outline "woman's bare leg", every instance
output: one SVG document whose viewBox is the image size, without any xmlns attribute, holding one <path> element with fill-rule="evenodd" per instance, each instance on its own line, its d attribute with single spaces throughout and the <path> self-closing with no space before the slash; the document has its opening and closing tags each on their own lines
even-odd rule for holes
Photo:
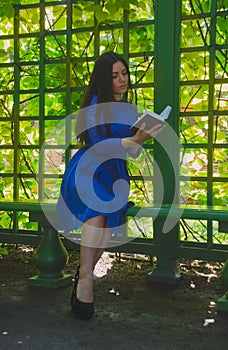
<svg viewBox="0 0 228 350">
<path fill-rule="evenodd" d="M 94 268 L 101 257 L 111 238 L 112 233 L 111 232 L 110 228 L 108 227 L 108 223 L 107 218 L 106 218 L 103 237 L 102 243 L 98 249 L 97 250 L 94 261 Z"/>
<path fill-rule="evenodd" d="M 106 227 L 106 218 L 103 216 L 98 216 L 88 220 L 83 226 L 82 231 L 82 240 L 80 252 L 80 273 L 78 285 L 77 290 L 77 297 L 80 301 L 89 303 L 93 302 L 93 273 L 94 267 L 96 263 L 99 259 L 104 249 L 103 243 L 108 243 L 108 238 L 104 240 L 105 235 L 111 231 Z"/>
</svg>

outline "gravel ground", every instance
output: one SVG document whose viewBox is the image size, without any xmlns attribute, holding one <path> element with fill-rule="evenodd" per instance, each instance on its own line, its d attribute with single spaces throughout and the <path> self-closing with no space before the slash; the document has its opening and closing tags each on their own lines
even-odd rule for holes
<svg viewBox="0 0 228 350">
<path fill-rule="evenodd" d="M 223 350 L 227 348 L 228 338 L 228 318 L 227 314 L 216 313 L 216 300 L 224 294 L 225 290 L 219 278 L 221 264 L 215 263 L 205 263 L 197 261 L 180 261 L 183 276 L 178 286 L 171 286 L 146 283 L 146 276 L 154 267 L 153 262 L 148 257 L 133 255 L 122 255 L 117 257 L 106 252 L 96 269 L 95 284 L 95 315 L 91 321 L 78 320 L 71 312 L 69 304 L 71 285 L 57 289 L 29 287 L 26 280 L 37 273 L 32 261 L 33 251 L 28 247 L 8 247 L 9 255 L 0 257 L 0 349 L 53 350 L 61 349 L 94 350 L 112 349 L 119 350 L 150 349 L 163 350 L 211 350 Z M 66 273 L 74 273 L 79 257 L 77 251 L 71 251 L 69 262 L 65 269 Z"/>
</svg>

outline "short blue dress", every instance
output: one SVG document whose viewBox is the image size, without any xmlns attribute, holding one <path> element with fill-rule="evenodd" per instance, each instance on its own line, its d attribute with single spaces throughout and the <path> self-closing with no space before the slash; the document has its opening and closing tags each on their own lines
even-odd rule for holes
<svg viewBox="0 0 228 350">
<path fill-rule="evenodd" d="M 138 113 L 136 105 L 128 103 L 124 101 L 105 104 L 97 104 L 97 95 L 92 98 L 91 105 L 86 109 L 85 118 L 85 135 L 86 133 L 85 145 L 76 152 L 68 164 L 64 174 L 57 206 L 59 217 L 59 230 L 63 231 L 67 233 L 78 228 L 90 218 L 100 215 L 107 217 L 108 224 L 112 232 L 116 238 L 120 238 L 123 234 L 124 225 L 126 221 L 126 213 L 129 207 L 135 205 L 128 201 L 130 184 L 129 176 L 126 164 L 126 159 L 128 151 L 122 147 L 121 139 L 127 137 L 133 136 L 130 126 L 137 120 Z M 129 154 L 132 157 L 138 157 L 140 150 L 135 155 Z M 109 125 L 108 132 L 104 124 Z M 99 105 L 99 117 L 97 110 Z"/>
</svg>

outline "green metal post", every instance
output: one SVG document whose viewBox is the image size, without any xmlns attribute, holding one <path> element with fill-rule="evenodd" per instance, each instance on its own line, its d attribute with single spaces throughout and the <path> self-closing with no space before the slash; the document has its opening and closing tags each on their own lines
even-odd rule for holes
<svg viewBox="0 0 228 350">
<path fill-rule="evenodd" d="M 179 57 L 180 35 L 180 22 L 181 8 L 179 0 L 166 1 L 164 0 L 155 1 L 155 111 L 160 113 L 166 105 L 172 106 L 172 112 L 169 118 L 169 123 L 173 129 L 174 133 L 178 135 L 179 100 Z M 148 276 L 148 281 L 155 281 L 175 284 L 179 279 L 180 275 L 178 270 L 176 261 L 172 256 L 172 248 L 178 245 L 179 239 L 179 226 L 175 225 L 167 234 L 162 233 L 162 229 L 165 221 L 161 219 L 156 219 L 154 223 L 154 236 L 158 246 L 157 267 Z M 154 150 L 154 158 L 158 168 L 155 167 L 154 172 L 155 184 L 159 177 L 159 172 L 161 173 L 164 186 L 163 204 L 167 204 L 178 203 L 178 199 L 179 177 L 177 180 L 177 173 L 179 176 L 179 140 L 177 146 L 176 137 L 168 142 L 172 145 L 172 159 L 167 154 L 163 148 L 161 143 L 155 141 Z M 160 201 L 160 186 L 154 185 L 155 203 Z M 166 129 L 163 132 L 163 141 L 171 135 L 166 136 Z"/>
<path fill-rule="evenodd" d="M 72 50 L 72 2 L 73 1 L 69 0 L 67 2 L 67 23 L 66 40 L 67 44 L 66 59 L 66 102 L 67 100 L 66 109 L 66 116 L 69 116 L 71 114 L 72 98 L 71 86 L 72 70 L 72 64 L 71 60 Z M 71 149 L 68 145 L 71 143 L 72 133 L 72 124 L 68 122 L 70 121 L 67 122 L 67 117 L 66 120 L 66 141 L 67 148 L 65 154 L 67 162 L 70 160 L 71 156 Z"/>
<path fill-rule="evenodd" d="M 43 199 L 44 185 L 44 180 L 43 176 L 44 172 L 44 153 L 43 144 L 45 140 L 44 132 L 45 128 L 45 119 L 44 121 L 45 115 L 45 6 L 44 1 L 40 1 L 40 36 L 39 41 L 40 47 L 39 68 L 40 72 L 39 81 L 39 91 L 40 95 L 39 106 L 39 171 L 38 176 L 39 182 L 38 186 L 39 199 Z"/>
<path fill-rule="evenodd" d="M 19 124 L 20 104 L 20 71 L 19 48 L 19 6 L 15 7 L 14 28 L 14 106 L 13 111 L 14 133 L 14 173 L 13 177 L 14 181 L 13 186 L 13 197 L 14 199 L 18 198 L 19 186 L 19 180 L 18 175 L 19 169 L 19 154 L 20 150 L 19 146 L 20 142 L 20 128 Z"/>
<path fill-rule="evenodd" d="M 68 260 L 68 255 L 66 250 L 58 234 L 54 229 L 49 226 L 43 228 L 45 231 L 41 242 L 34 255 L 34 262 L 39 271 L 38 275 L 33 277 L 29 278 L 28 282 L 29 286 L 48 287 L 55 288 L 67 285 L 71 283 L 72 279 L 72 275 L 68 274 L 65 274 L 62 270 L 65 266 Z"/>
<path fill-rule="evenodd" d="M 215 108 L 214 103 L 215 81 L 215 77 L 216 73 L 215 69 L 216 51 L 216 0 L 212 0 L 211 5 L 211 12 L 210 39 L 210 43 L 209 52 L 210 56 L 209 61 L 209 85 L 208 108 L 208 148 L 207 153 L 208 151 L 207 157 L 208 161 L 207 172 L 207 205 L 213 205 L 213 159 L 214 147 L 213 143 L 214 139 L 214 110 Z M 209 248 L 213 245 L 213 231 L 212 220 L 207 220 L 207 242 Z"/>
<path fill-rule="evenodd" d="M 57 231 L 51 227 L 49 222 L 45 219 L 44 220 L 42 214 L 39 219 L 39 214 L 38 212 L 34 218 L 34 221 L 38 221 L 42 228 L 43 233 L 43 237 L 34 255 L 34 263 L 39 270 L 39 275 L 29 278 L 28 284 L 31 286 L 48 287 L 56 288 L 71 283 L 72 275 L 65 275 L 62 271 L 68 260 L 68 255 Z M 43 143 L 45 138 L 44 134 L 45 124 L 45 22 L 45 2 L 41 0 L 40 5 L 40 81 L 40 150 L 39 173 L 39 200 L 43 199 L 43 187 L 44 161 L 44 154 Z M 67 54 L 67 64 L 68 64 L 66 80 L 67 80 L 67 98 L 71 98 L 70 89 L 70 63 L 71 43 L 71 39 L 68 39 L 67 46 L 68 47 Z M 68 0 L 68 18 L 67 27 L 68 35 L 71 30 L 71 8 L 72 4 Z"/>
<path fill-rule="evenodd" d="M 72 275 L 63 273 L 63 269 L 68 261 L 68 254 L 62 242 L 58 233 L 50 224 L 42 212 L 34 212 L 30 214 L 30 221 L 37 221 L 41 224 L 43 231 L 43 237 L 34 255 L 34 263 L 39 271 L 38 275 L 29 278 L 28 282 L 29 286 L 48 287 L 55 288 L 67 285 L 71 283 L 72 279 Z"/>
<path fill-rule="evenodd" d="M 15 5 L 14 28 L 14 98 L 13 113 L 12 118 L 13 116 L 14 133 L 13 140 L 14 156 L 13 179 L 13 199 L 17 199 L 19 195 L 19 179 L 18 175 L 19 171 L 19 162 L 20 150 L 19 146 L 20 142 L 20 127 L 19 123 L 20 107 L 20 70 L 19 47 L 19 7 Z M 18 228 L 18 213 L 13 212 L 13 221 L 14 229 L 17 230 Z"/>
</svg>

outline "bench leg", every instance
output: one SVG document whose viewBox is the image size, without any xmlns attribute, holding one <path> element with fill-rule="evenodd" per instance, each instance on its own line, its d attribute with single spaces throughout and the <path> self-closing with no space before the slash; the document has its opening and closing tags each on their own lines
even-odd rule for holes
<svg viewBox="0 0 228 350">
<path fill-rule="evenodd" d="M 65 266 L 68 260 L 68 255 L 66 250 L 61 240 L 57 231 L 53 228 L 49 226 L 50 227 L 44 227 L 44 232 L 43 237 L 34 255 L 34 262 L 36 266 L 40 272 L 36 276 L 29 278 L 28 283 L 30 286 L 47 287 L 55 288 L 67 285 L 72 283 L 72 276 L 64 273 L 62 270 Z"/>
<path fill-rule="evenodd" d="M 220 311 L 228 311 L 228 291 L 225 294 L 217 300 L 217 310 Z M 227 259 L 221 271 L 221 276 L 224 286 L 228 289 L 228 261 Z"/>
<path fill-rule="evenodd" d="M 165 257 L 164 256 L 160 257 L 158 255 L 157 260 L 157 267 L 151 272 L 147 275 L 147 280 L 149 283 L 152 282 L 164 283 L 168 284 L 175 285 L 180 281 L 181 275 L 176 260 Z"/>
<path fill-rule="evenodd" d="M 157 244 L 158 249 L 157 260 L 156 268 L 152 272 L 148 274 L 147 279 L 148 283 L 153 282 L 164 283 L 168 284 L 175 285 L 180 281 L 181 275 L 177 260 L 173 258 L 170 254 L 173 248 L 177 246 L 179 241 L 179 228 L 177 225 L 166 234 L 162 233 L 163 228 L 164 220 L 156 220 L 154 223 L 155 237 Z"/>
</svg>

